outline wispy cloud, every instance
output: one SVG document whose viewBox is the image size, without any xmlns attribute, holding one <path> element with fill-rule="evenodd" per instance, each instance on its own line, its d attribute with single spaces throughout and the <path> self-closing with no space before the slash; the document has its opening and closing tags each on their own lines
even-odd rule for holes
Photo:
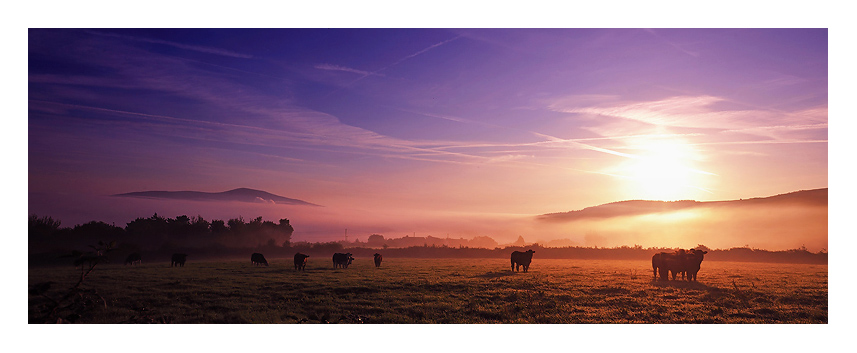
<svg viewBox="0 0 857 353">
<path fill-rule="evenodd" d="M 123 35 L 112 33 L 88 30 L 86 32 L 94 35 L 117 38 L 134 41 L 165 45 L 181 49 L 216 55 L 249 59 L 254 57 L 252 55 L 240 53 L 219 48 L 185 44 L 176 42 L 142 37 Z"/>
<path fill-rule="evenodd" d="M 364 70 L 360 70 L 342 66 L 330 64 L 318 64 L 313 67 L 320 70 L 335 71 L 339 71 L 353 73 L 365 76 L 372 75 L 374 74 L 380 76 L 385 76 L 382 74 L 378 74 Z"/>
<path fill-rule="evenodd" d="M 685 47 L 676 43 L 676 42 L 667 39 L 659 34 L 653 29 L 643 29 L 648 33 L 661 40 L 674 48 L 679 51 L 685 54 L 695 57 L 699 57 L 701 55 L 697 52 L 685 49 Z"/>
<path fill-rule="evenodd" d="M 432 45 L 415 53 L 408 55 L 397 61 L 389 65 L 383 67 L 377 70 L 370 72 L 366 72 L 360 77 L 340 88 L 331 93 L 332 94 L 337 92 L 341 90 L 352 86 L 362 80 L 368 77 L 373 76 L 381 76 L 381 72 L 397 65 L 405 61 L 418 56 L 443 45 L 456 40 L 463 36 L 459 35 L 452 38 Z"/>
<path fill-rule="evenodd" d="M 462 34 L 452 38 L 432 45 L 424 49 L 412 54 L 405 57 L 386 67 L 384 69 L 397 65 L 407 60 L 420 55 L 438 47 L 446 44 L 456 40 L 462 37 Z"/>
<path fill-rule="evenodd" d="M 787 112 L 757 109 L 741 110 L 727 110 L 714 108 L 715 104 L 728 101 L 723 98 L 711 96 L 679 96 L 660 100 L 629 103 L 617 102 L 613 104 L 604 103 L 594 106 L 569 106 L 566 99 L 549 107 L 553 110 L 561 112 L 620 118 L 660 127 L 673 128 L 713 129 L 722 132 L 738 132 L 762 135 L 768 137 L 778 138 L 775 132 L 797 131 L 827 128 L 827 107 L 793 112 Z"/>
</svg>

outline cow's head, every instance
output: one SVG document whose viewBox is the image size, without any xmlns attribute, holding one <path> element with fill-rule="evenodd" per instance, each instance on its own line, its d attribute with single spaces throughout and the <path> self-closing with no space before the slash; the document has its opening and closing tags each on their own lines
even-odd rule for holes
<svg viewBox="0 0 857 353">
<path fill-rule="evenodd" d="M 528 250 L 527 253 L 532 254 L 536 251 L 533 250 Z"/>
<path fill-rule="evenodd" d="M 377 257 L 382 256 L 380 254 L 376 253 L 375 252 L 374 257 Z"/>
</svg>

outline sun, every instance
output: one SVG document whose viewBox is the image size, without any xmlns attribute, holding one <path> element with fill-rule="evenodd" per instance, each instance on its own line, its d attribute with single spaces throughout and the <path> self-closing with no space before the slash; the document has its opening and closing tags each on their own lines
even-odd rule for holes
<svg viewBox="0 0 857 353">
<path fill-rule="evenodd" d="M 673 200 L 691 199 L 701 191 L 706 191 L 700 186 L 702 176 L 714 174 L 693 168 L 694 157 L 694 151 L 686 144 L 673 141 L 658 141 L 647 143 L 638 147 L 639 152 L 633 155 L 620 166 L 621 173 L 626 181 L 629 193 L 633 195 L 635 199 L 660 200 L 668 201 Z"/>
</svg>

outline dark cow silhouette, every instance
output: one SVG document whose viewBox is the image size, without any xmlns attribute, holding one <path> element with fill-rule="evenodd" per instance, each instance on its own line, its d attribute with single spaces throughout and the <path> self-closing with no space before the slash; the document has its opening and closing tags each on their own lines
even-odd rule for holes
<svg viewBox="0 0 857 353">
<path fill-rule="evenodd" d="M 264 264 L 265 266 L 269 265 L 263 254 L 259 253 L 253 253 L 251 256 L 251 263 L 258 266 Z"/>
<path fill-rule="evenodd" d="M 686 257 L 686 262 L 687 281 L 692 281 L 690 280 L 697 281 L 697 274 L 699 271 L 705 254 L 709 252 L 696 249 L 692 249 L 687 252 Z"/>
<path fill-rule="evenodd" d="M 298 270 L 304 270 L 305 272 L 305 269 L 309 255 L 302 254 L 298 252 L 294 256 L 294 261 L 295 269 Z"/>
<path fill-rule="evenodd" d="M 351 253 L 335 253 L 332 258 L 334 268 L 347 268 L 351 264 L 354 259 Z"/>
<path fill-rule="evenodd" d="M 682 278 L 684 278 L 686 260 L 685 262 L 685 250 L 680 249 L 672 253 L 664 252 L 654 254 L 652 258 L 652 263 L 653 273 L 655 278 L 660 277 L 661 280 L 668 280 L 671 273 L 674 281 L 678 273 L 682 273 Z"/>
<path fill-rule="evenodd" d="M 131 254 L 130 254 L 126 257 L 125 264 L 125 265 L 129 265 L 141 264 L 141 257 L 140 253 L 136 252 Z"/>
<path fill-rule="evenodd" d="M 702 260 L 702 256 L 707 252 L 699 250 L 688 250 L 680 249 L 672 253 L 663 252 L 653 255 L 652 260 L 653 273 L 655 278 L 660 277 L 660 280 L 668 280 L 671 274 L 672 280 L 676 280 L 679 273 L 681 275 L 682 280 L 690 280 L 688 272 L 692 272 L 694 279 L 699 269 L 699 265 Z"/>
<path fill-rule="evenodd" d="M 521 266 L 523 266 L 523 271 L 527 272 L 532 260 L 532 257 L 534 252 L 533 250 L 529 250 L 525 252 L 516 251 L 512 252 L 511 257 L 511 266 L 513 271 L 518 271 Z"/>
<path fill-rule="evenodd" d="M 177 253 L 172 255 L 171 262 L 171 267 L 176 266 L 176 267 L 181 266 L 183 267 L 185 265 L 186 259 L 188 255 L 184 254 Z"/>
<path fill-rule="evenodd" d="M 382 260 L 382 255 L 377 253 L 375 253 L 374 256 L 374 262 L 376 267 L 380 267 Z"/>
</svg>

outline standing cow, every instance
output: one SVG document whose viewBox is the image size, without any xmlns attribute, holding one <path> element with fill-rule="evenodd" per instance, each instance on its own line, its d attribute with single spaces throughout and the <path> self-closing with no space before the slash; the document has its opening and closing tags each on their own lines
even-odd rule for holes
<svg viewBox="0 0 857 353">
<path fill-rule="evenodd" d="M 294 261 L 295 269 L 299 271 L 302 270 L 306 271 L 305 270 L 305 269 L 309 255 L 302 254 L 298 252 L 294 256 Z"/>
<path fill-rule="evenodd" d="M 511 266 L 513 271 L 518 271 L 522 265 L 524 272 L 528 272 L 528 269 L 531 263 L 534 252 L 533 250 L 529 250 L 525 252 L 516 251 L 512 252 L 511 257 Z"/>
<path fill-rule="evenodd" d="M 332 258 L 334 268 L 347 268 L 351 264 L 354 259 L 351 253 L 335 253 Z"/>
<path fill-rule="evenodd" d="M 687 269 L 689 260 L 688 252 L 682 248 L 672 253 L 663 252 L 653 255 L 652 260 L 653 273 L 656 278 L 659 276 L 661 280 L 668 280 L 671 274 L 672 280 L 676 280 L 678 274 L 682 274 L 682 279 L 686 278 Z"/>
<path fill-rule="evenodd" d="M 263 254 L 259 253 L 253 253 L 251 256 L 251 263 L 258 266 L 258 265 L 262 265 L 269 266 L 269 265 Z"/>
<path fill-rule="evenodd" d="M 697 281 L 697 274 L 699 271 L 705 254 L 709 252 L 696 249 L 690 249 L 686 255 L 686 262 L 687 281 L 692 281 L 690 280 Z"/>
<path fill-rule="evenodd" d="M 129 265 L 141 264 L 141 257 L 140 253 L 136 252 L 130 254 L 126 257 L 125 264 L 125 265 Z"/>
<path fill-rule="evenodd" d="M 380 267 L 381 265 L 382 259 L 382 255 L 377 253 L 375 253 L 374 256 L 374 262 L 376 267 Z"/>
<path fill-rule="evenodd" d="M 181 266 L 183 267 L 185 265 L 186 259 L 188 255 L 184 254 L 177 253 L 172 255 L 171 262 L 171 267 L 175 266 L 176 267 Z"/>
</svg>

